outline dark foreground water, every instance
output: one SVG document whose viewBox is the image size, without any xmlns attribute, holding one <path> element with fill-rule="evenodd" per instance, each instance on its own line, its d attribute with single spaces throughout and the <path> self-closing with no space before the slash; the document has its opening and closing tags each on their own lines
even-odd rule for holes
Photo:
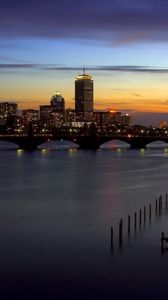
<svg viewBox="0 0 168 300">
<path fill-rule="evenodd" d="M 168 299 L 168 252 L 161 253 L 160 235 L 163 230 L 168 236 L 168 213 L 164 208 L 162 214 L 155 215 L 155 199 L 161 194 L 168 192 L 168 150 L 164 149 L 132 150 L 127 149 L 90 151 L 83 151 L 74 149 L 64 150 L 50 150 L 42 149 L 31 153 L 19 150 L 0 150 L 0 299 L 31 299 L 68 299 Z M 140 228 L 138 221 L 136 232 L 133 228 L 133 220 L 131 226 L 131 235 L 129 239 L 126 228 L 127 217 L 129 213 L 133 219 L 133 214 L 145 205 L 147 206 L 152 203 L 152 218 L 150 223 L 148 215 L 145 224 L 143 220 Z M 118 244 L 118 222 L 122 216 L 124 224 L 124 238 L 122 248 Z M 114 226 L 114 248 L 111 252 L 110 237 L 110 226 Z"/>
</svg>

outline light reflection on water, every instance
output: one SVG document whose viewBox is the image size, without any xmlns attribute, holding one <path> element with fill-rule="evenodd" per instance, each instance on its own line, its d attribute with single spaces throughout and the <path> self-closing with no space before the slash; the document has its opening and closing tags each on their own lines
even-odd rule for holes
<svg viewBox="0 0 168 300">
<path fill-rule="evenodd" d="M 44 148 L 38 151 L 30 152 L 21 150 L 11 151 L 0 150 L 0 226 L 1 230 L 0 239 L 0 295 L 2 299 L 145 299 L 163 299 L 167 293 L 168 253 L 161 254 L 160 237 L 162 231 L 168 232 L 168 214 L 164 208 L 162 214 L 155 215 L 155 200 L 160 194 L 164 194 L 164 202 L 167 189 L 167 181 L 168 167 L 167 150 L 163 149 L 132 150 L 119 148 L 113 151 L 85 151 L 74 149 L 70 149 L 66 151 L 56 151 Z M 152 218 L 150 223 L 148 219 L 134 230 L 133 212 L 139 212 L 139 208 L 147 207 L 152 203 Z M 120 218 L 123 218 L 124 234 L 123 247 L 119 249 L 118 238 L 118 225 Z M 110 226 L 114 226 L 114 250 L 111 254 L 110 235 Z M 131 217 L 131 236 L 128 240 L 127 227 L 127 218 L 129 213 Z"/>
<path fill-rule="evenodd" d="M 117 148 L 121 149 L 125 149 L 130 148 L 130 145 L 128 143 L 118 140 L 114 140 L 107 142 L 100 146 L 101 149 L 117 149 Z"/>
<path fill-rule="evenodd" d="M 63 149 L 61 150 L 66 149 L 77 149 L 79 146 L 76 144 L 72 142 L 61 140 L 63 141 L 50 141 L 43 144 L 39 146 L 38 145 L 38 149 L 52 149 L 50 150 L 54 149 L 59 150 Z"/>
</svg>

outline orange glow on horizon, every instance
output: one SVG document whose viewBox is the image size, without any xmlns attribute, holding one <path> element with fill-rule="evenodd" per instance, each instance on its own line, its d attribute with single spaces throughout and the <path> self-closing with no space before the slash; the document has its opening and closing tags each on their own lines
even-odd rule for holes
<svg viewBox="0 0 168 300">
<path fill-rule="evenodd" d="M 149 112 L 168 113 L 168 90 L 167 81 L 158 80 L 156 85 L 156 77 L 152 78 L 146 82 L 144 80 L 138 81 L 139 77 L 135 80 L 133 77 L 127 78 L 127 83 L 119 78 L 117 82 L 113 81 L 111 84 L 110 78 L 108 81 L 98 77 L 95 77 L 94 100 L 94 109 L 103 110 L 108 110 L 112 113 L 119 111 L 130 110 L 130 114 L 136 112 Z M 26 75 L 24 81 L 16 79 L 12 81 L 12 74 L 9 86 L 9 81 L 5 80 L 5 75 L 2 84 L 0 101 L 9 101 L 18 103 L 19 109 L 25 109 L 30 108 L 39 109 L 39 105 L 48 105 L 53 94 L 56 90 L 60 91 L 65 100 L 66 108 L 70 108 L 74 109 L 75 104 L 74 95 L 74 78 L 72 77 L 69 81 L 65 82 L 60 79 L 56 81 L 52 78 L 49 80 L 45 78 L 32 81 L 29 77 L 29 81 L 25 81 Z"/>
<path fill-rule="evenodd" d="M 137 99 L 132 99 L 128 98 L 122 99 L 119 98 L 114 100 L 108 99 L 104 100 L 99 98 L 98 100 L 94 99 L 94 109 L 103 110 L 107 110 L 111 112 L 109 113 L 116 113 L 117 111 L 130 110 L 140 112 L 149 112 L 168 113 L 168 106 L 167 99 L 164 100 L 163 98 L 158 100 L 150 98 L 148 99 L 142 99 L 142 98 L 137 101 Z M 38 99 L 33 100 L 17 98 L 17 96 L 15 97 L 5 97 L 5 96 L 0 98 L 1 103 L 2 102 L 8 101 L 10 102 L 14 102 L 18 103 L 18 108 L 21 109 L 39 109 L 40 104 L 41 105 L 49 105 L 50 103 L 50 97 L 49 97 Z M 64 96 L 66 107 L 66 108 L 70 108 L 74 110 L 75 102 L 72 98 L 68 99 L 69 97 Z M 114 108 L 116 109 L 110 109 L 109 106 L 114 106 Z M 114 105 L 113 104 L 114 101 Z"/>
</svg>

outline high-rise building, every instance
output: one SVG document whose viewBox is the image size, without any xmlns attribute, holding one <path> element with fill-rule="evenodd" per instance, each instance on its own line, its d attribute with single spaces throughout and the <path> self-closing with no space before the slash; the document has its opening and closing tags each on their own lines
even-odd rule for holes
<svg viewBox="0 0 168 300">
<path fill-rule="evenodd" d="M 24 124 L 27 125 L 28 125 L 29 122 L 37 122 L 39 119 L 39 111 L 34 109 L 25 109 L 23 110 L 22 111 L 22 115 Z"/>
<path fill-rule="evenodd" d="M 26 109 L 22 110 L 22 120 L 24 125 L 24 129 L 27 134 L 28 127 L 29 129 L 30 122 L 33 129 L 34 134 L 35 133 L 38 131 L 39 125 L 39 110 L 31 109 Z"/>
<path fill-rule="evenodd" d="M 83 113 L 84 118 L 86 121 L 92 117 L 93 113 L 93 81 L 91 76 L 85 73 L 85 71 L 83 71 L 83 74 L 76 77 L 75 84 L 75 109 L 76 113 Z"/>
<path fill-rule="evenodd" d="M 65 118 L 65 101 L 60 92 L 55 92 L 57 93 L 54 93 L 51 99 L 51 118 L 51 122 L 50 126 L 56 128 L 60 128 L 64 124 Z"/>
<path fill-rule="evenodd" d="M 51 106 L 49 105 L 41 105 L 40 108 L 40 121 L 42 125 L 42 126 L 49 127 L 51 122 L 51 111 L 52 113 Z"/>
<path fill-rule="evenodd" d="M 131 118 L 129 114 L 126 113 L 125 115 L 122 115 L 121 122 L 122 120 L 122 125 L 126 126 L 130 126 L 131 122 Z"/>
<path fill-rule="evenodd" d="M 104 126 L 115 125 L 117 126 L 121 124 L 121 112 L 116 111 L 112 111 L 112 110 L 110 111 L 95 111 L 93 115 L 94 118 L 93 119 L 96 124 L 96 125 L 100 126 Z"/>
<path fill-rule="evenodd" d="M 9 124 L 14 122 L 14 120 L 17 115 L 18 109 L 18 105 L 16 103 L 8 102 L 0 102 L 0 125 L 3 125 L 9 123 Z"/>
<path fill-rule="evenodd" d="M 52 111 L 60 113 L 64 113 L 65 111 L 65 101 L 60 92 L 55 92 L 57 93 L 54 93 L 51 99 L 51 107 Z"/>
<path fill-rule="evenodd" d="M 52 111 L 51 114 L 50 120 L 51 119 L 50 123 L 50 127 L 53 128 L 61 128 L 63 125 L 65 121 L 65 114 L 62 112 L 60 112 Z"/>
<path fill-rule="evenodd" d="M 109 122 L 108 120 L 109 124 L 111 124 L 120 125 L 121 123 L 121 112 L 113 110 L 110 110 L 109 113 Z"/>
<path fill-rule="evenodd" d="M 93 115 L 93 119 L 96 125 L 99 126 L 105 126 L 109 125 L 110 113 L 109 111 L 95 111 Z"/>
</svg>

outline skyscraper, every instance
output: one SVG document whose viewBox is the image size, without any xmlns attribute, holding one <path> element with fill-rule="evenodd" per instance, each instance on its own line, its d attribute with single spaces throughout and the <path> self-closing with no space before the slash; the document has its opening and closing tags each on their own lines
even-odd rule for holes
<svg viewBox="0 0 168 300">
<path fill-rule="evenodd" d="M 51 99 L 51 107 L 52 111 L 63 113 L 64 113 L 65 109 L 65 103 L 64 99 L 61 94 L 60 92 L 55 92 L 57 93 L 54 93 Z"/>
<path fill-rule="evenodd" d="M 123 115 L 121 119 L 122 125 L 126 126 L 130 126 L 131 122 L 131 118 L 129 114 L 125 113 L 127 114 Z"/>
<path fill-rule="evenodd" d="M 51 111 L 52 109 L 51 116 L 51 125 L 49 125 L 53 128 L 59 128 L 63 125 L 65 118 L 65 101 L 60 92 L 55 92 L 57 93 L 54 93 L 51 99 Z"/>
<path fill-rule="evenodd" d="M 22 109 L 22 114 L 24 125 L 28 125 L 29 122 L 38 122 L 39 120 L 39 111 L 34 109 L 24 109 L 23 111 Z"/>
<path fill-rule="evenodd" d="M 16 103 L 10 102 L 0 102 L 0 125 L 3 125 L 7 123 L 13 123 L 13 121 L 17 115 L 18 109 L 18 105 Z"/>
<path fill-rule="evenodd" d="M 83 74 L 76 77 L 75 84 L 75 109 L 76 113 L 83 113 L 85 118 L 88 118 L 93 112 L 93 81 L 91 76 L 85 73 L 85 71 L 83 71 Z"/>
<path fill-rule="evenodd" d="M 49 105 L 40 105 L 40 121 L 42 125 L 42 126 L 46 127 L 50 127 L 51 117 L 51 111 L 52 113 L 51 106 Z"/>
</svg>

